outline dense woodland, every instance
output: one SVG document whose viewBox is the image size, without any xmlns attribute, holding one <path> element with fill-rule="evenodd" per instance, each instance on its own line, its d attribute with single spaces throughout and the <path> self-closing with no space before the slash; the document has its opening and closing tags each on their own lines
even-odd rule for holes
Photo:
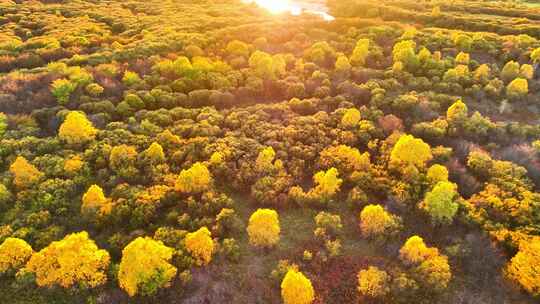
<svg viewBox="0 0 540 304">
<path fill-rule="evenodd" d="M 325 20 L 316 14 L 272 14 L 261 7 L 238 0 L 105 0 L 66 0 L 18 1 L 2 0 L 0 8 L 0 303 L 110 304 L 127 303 L 283 303 L 287 304 L 400 303 L 539 303 L 540 286 L 540 4 L 529 1 L 311 0 L 328 9 L 334 20 Z"/>
</svg>

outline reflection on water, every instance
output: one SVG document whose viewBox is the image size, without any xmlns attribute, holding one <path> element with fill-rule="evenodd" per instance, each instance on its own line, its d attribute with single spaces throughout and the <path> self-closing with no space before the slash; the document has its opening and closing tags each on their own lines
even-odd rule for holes
<svg viewBox="0 0 540 304">
<path fill-rule="evenodd" d="M 324 4 L 320 3 L 315 3 L 302 1 L 288 0 L 241 0 L 245 3 L 254 3 L 274 14 L 289 13 L 293 15 L 299 15 L 303 13 L 309 13 L 321 16 L 325 21 L 331 21 L 336 19 L 328 13 L 328 9 Z"/>
</svg>

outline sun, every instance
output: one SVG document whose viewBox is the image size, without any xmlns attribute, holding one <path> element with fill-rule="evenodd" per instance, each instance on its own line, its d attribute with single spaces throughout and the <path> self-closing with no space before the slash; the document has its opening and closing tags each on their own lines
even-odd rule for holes
<svg viewBox="0 0 540 304">
<path fill-rule="evenodd" d="M 301 13 L 301 9 L 299 7 L 292 5 L 289 0 L 253 0 L 245 2 L 254 2 L 261 7 L 265 8 L 267 10 L 271 13 L 276 14 L 286 13 L 290 13 L 294 15 L 297 15 Z"/>
</svg>

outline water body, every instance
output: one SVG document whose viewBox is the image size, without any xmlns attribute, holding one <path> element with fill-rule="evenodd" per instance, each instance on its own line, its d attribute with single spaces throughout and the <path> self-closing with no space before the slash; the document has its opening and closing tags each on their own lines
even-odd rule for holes
<svg viewBox="0 0 540 304">
<path fill-rule="evenodd" d="M 244 3 L 255 3 L 261 7 L 266 8 L 270 13 L 276 14 L 289 13 L 293 15 L 299 15 L 303 13 L 308 13 L 321 16 L 324 20 L 329 21 L 333 21 L 335 18 L 328 13 L 328 9 L 325 4 L 321 3 L 317 3 L 305 1 L 287 0 L 243 0 Z"/>
</svg>

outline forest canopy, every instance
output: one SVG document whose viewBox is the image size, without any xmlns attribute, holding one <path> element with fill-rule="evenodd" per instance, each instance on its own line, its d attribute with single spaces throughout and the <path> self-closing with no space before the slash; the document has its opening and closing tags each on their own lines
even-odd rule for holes
<svg viewBox="0 0 540 304">
<path fill-rule="evenodd" d="M 429 1 L 395 0 L 174 0 L 170 1 L 0 0 L 0 303 L 96 303 L 280 303 L 293 304 L 394 303 L 537 303 L 540 293 L 540 5 L 530 0 Z"/>
</svg>

